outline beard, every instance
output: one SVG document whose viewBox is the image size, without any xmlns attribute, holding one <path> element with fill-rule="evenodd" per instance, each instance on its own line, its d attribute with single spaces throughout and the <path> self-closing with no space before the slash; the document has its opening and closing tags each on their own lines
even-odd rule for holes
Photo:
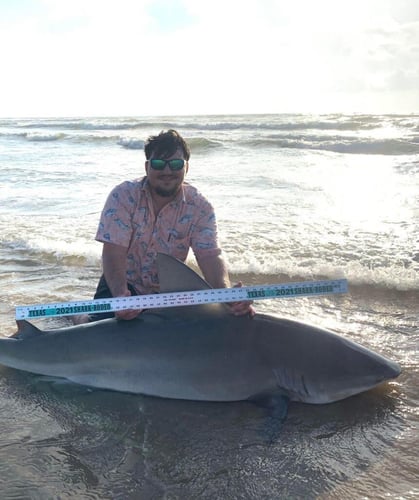
<svg viewBox="0 0 419 500">
<path fill-rule="evenodd" d="M 166 189 L 159 187 L 154 188 L 154 190 L 156 194 L 162 197 L 172 197 L 176 195 L 179 192 L 180 188 L 180 184 L 179 186 L 175 186 L 175 187 L 170 189 Z"/>
</svg>

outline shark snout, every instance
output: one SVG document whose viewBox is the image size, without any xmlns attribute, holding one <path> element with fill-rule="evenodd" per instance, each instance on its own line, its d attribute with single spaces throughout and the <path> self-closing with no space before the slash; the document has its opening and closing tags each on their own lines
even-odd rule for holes
<svg viewBox="0 0 419 500">
<path fill-rule="evenodd" d="M 385 371 L 383 378 L 383 380 L 386 380 L 395 378 L 399 376 L 401 372 L 401 367 L 398 363 L 391 360 L 386 360 Z"/>
</svg>

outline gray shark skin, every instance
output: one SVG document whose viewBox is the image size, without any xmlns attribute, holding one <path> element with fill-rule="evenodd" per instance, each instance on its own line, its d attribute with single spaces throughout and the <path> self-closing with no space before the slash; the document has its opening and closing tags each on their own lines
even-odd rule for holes
<svg viewBox="0 0 419 500">
<path fill-rule="evenodd" d="M 232 316 L 224 304 L 205 305 L 158 309 L 145 311 L 136 319 L 129 321 L 110 319 L 54 330 L 42 331 L 26 321 L 18 321 L 18 332 L 11 337 L 0 339 L 0 363 L 6 366 L 39 374 L 64 378 L 76 383 L 99 388 L 177 399 L 228 402 L 282 395 L 293 401 L 318 404 L 334 402 L 367 390 L 399 375 L 400 368 L 398 364 L 362 346 L 326 330 L 298 322 L 259 313 L 253 318 Z M 181 291 L 208 288 L 208 284 L 186 265 L 169 256 L 158 254 L 161 291 Z"/>
</svg>

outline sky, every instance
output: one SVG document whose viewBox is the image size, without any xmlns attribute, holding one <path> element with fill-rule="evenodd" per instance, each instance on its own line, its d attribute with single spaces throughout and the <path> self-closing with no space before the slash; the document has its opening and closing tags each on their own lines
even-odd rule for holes
<svg viewBox="0 0 419 500">
<path fill-rule="evenodd" d="M 255 113 L 419 113 L 419 0 L 0 0 L 0 42 L 1 46 L 0 117 L 121 116 Z"/>
</svg>

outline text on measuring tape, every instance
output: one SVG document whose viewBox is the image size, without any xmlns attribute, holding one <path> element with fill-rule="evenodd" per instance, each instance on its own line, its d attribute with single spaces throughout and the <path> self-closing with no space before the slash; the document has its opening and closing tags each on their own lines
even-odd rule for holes
<svg viewBox="0 0 419 500">
<path fill-rule="evenodd" d="M 233 302 L 247 300 L 258 300 L 278 298 L 289 298 L 343 293 L 347 293 L 347 279 L 316 282 L 289 283 L 277 285 L 214 289 L 132 296 L 103 299 L 98 299 L 60 303 L 42 304 L 16 307 L 16 319 L 22 319 L 57 316 L 67 316 L 86 313 L 95 313 L 119 311 L 134 308 L 143 309 L 182 306 L 221 302 Z"/>
</svg>

